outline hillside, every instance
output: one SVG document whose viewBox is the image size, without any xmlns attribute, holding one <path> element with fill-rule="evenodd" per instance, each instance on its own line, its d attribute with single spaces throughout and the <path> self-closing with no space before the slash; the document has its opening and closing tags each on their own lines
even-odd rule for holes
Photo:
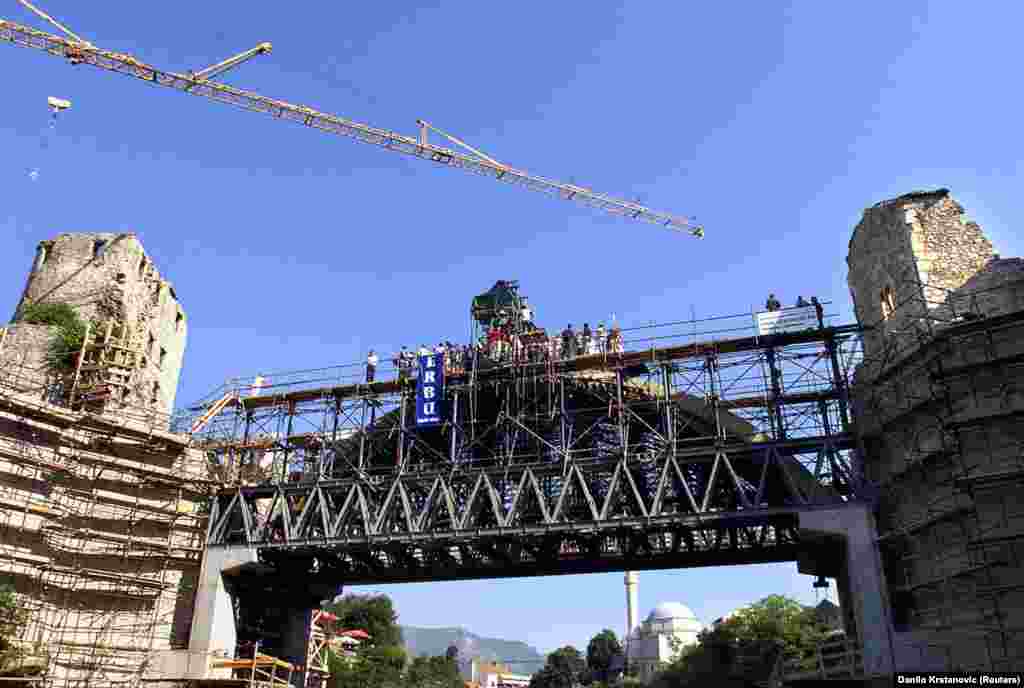
<svg viewBox="0 0 1024 688">
<path fill-rule="evenodd" d="M 544 656 L 534 648 L 521 641 L 481 637 L 461 628 L 426 628 L 402 626 L 402 632 L 406 648 L 411 656 L 423 656 L 444 655 L 450 645 L 454 644 L 459 648 L 461 660 L 476 657 L 491 661 L 500 661 L 509 665 L 513 672 L 527 674 L 533 673 L 543 667 L 545 660 Z"/>
</svg>

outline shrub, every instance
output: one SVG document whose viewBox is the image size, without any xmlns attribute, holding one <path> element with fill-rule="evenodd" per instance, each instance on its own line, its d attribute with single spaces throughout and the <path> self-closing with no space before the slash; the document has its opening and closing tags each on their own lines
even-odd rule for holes
<svg viewBox="0 0 1024 688">
<path fill-rule="evenodd" d="M 25 611 L 19 607 L 13 588 L 7 584 L 0 584 L 0 665 L 17 653 L 11 641 L 16 636 L 27 619 Z"/>
<path fill-rule="evenodd" d="M 49 366 L 56 371 L 74 368 L 77 354 L 80 350 L 85 339 L 86 325 L 69 304 L 61 302 L 52 303 L 33 303 L 26 307 L 21 313 L 21 321 L 29 324 L 48 325 L 57 329 L 49 345 L 46 359 Z"/>
</svg>

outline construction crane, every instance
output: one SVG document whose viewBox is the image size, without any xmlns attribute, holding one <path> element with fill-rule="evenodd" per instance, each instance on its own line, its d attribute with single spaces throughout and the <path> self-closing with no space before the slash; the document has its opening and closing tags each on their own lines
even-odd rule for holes
<svg viewBox="0 0 1024 688">
<path fill-rule="evenodd" d="M 202 70 L 180 74 L 156 68 L 129 55 L 101 49 L 71 31 L 55 19 L 25 0 L 18 2 L 60 31 L 63 36 L 48 33 L 0 18 L 0 40 L 63 58 L 76 65 L 85 64 L 136 78 L 140 80 L 282 119 L 451 167 L 461 169 L 529 189 L 596 208 L 608 213 L 703 237 L 705 231 L 691 219 L 653 210 L 635 202 L 618 199 L 583 187 L 540 177 L 501 163 L 423 120 L 417 120 L 420 130 L 418 138 L 412 138 L 302 106 L 244 91 L 213 80 L 231 69 L 257 56 L 271 52 L 271 44 L 265 43 Z M 431 130 L 469 152 L 463 153 L 430 143 L 427 136 Z"/>
</svg>

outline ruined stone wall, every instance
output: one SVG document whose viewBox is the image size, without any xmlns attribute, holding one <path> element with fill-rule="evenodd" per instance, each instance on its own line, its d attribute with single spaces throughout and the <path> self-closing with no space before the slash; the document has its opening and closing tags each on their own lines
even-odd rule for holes
<svg viewBox="0 0 1024 688">
<path fill-rule="evenodd" d="M 992 317 L 1024 309 L 1024 258 L 1001 259 L 997 257 L 955 291 L 952 301 L 954 308 L 959 312 L 970 312 Z"/>
<path fill-rule="evenodd" d="M 878 529 L 901 650 L 942 651 L 946 668 L 1024 670 L 1024 588 L 1024 507 L 1015 476 L 1024 475 L 1024 367 L 1017 361 L 1024 353 L 1024 260 L 998 260 L 978 225 L 965 219 L 962 207 L 943 190 L 905 195 L 867 209 L 850 242 L 848 281 L 859 323 L 876 327 L 865 335 L 865 360 L 858 368 L 851 398 L 856 424 L 864 443 L 864 464 L 868 479 L 879 487 Z"/>
<path fill-rule="evenodd" d="M 882 487 L 877 521 L 898 632 L 929 633 L 929 641 L 945 645 L 955 666 L 1024 670 L 1024 591 L 1018 583 L 1024 579 L 1024 503 L 1019 498 L 1019 478 L 1024 471 L 1024 376 L 1024 311 L 1015 318 L 972 322 L 949 328 L 884 375 L 861 381 L 853 388 L 853 408 L 865 445 L 865 466 L 869 479 Z"/>
<path fill-rule="evenodd" d="M 948 300 L 951 294 L 989 264 L 993 257 L 992 247 L 979 226 L 966 218 L 963 207 L 950 197 L 946 190 L 908 194 L 876 205 L 866 210 L 851 239 L 847 261 L 849 269 L 848 280 L 858 322 L 875 326 L 875 330 L 865 335 L 865 356 L 876 356 L 885 348 L 888 338 L 896 333 L 931 329 L 937 320 L 949 319 Z M 887 292 L 896 308 L 895 312 L 885 304 Z"/>
<path fill-rule="evenodd" d="M 53 336 L 51 326 L 22 323 L 0 328 L 0 385 L 23 392 L 41 391 L 50 377 L 45 356 Z"/>
<path fill-rule="evenodd" d="M 115 320 L 130 326 L 135 346 L 145 354 L 144 363 L 133 380 L 131 398 L 121 399 L 128 405 L 137 407 L 148 406 L 168 414 L 173 409 L 187 337 L 187 321 L 172 285 L 162 277 L 135 236 L 109 233 L 82 233 L 78 234 L 61 234 L 51 240 L 41 242 L 22 298 L 16 311 L 14 322 L 18 322 L 25 306 L 41 299 L 47 302 L 64 302 L 73 306 L 83 320 L 101 323 Z"/>
<path fill-rule="evenodd" d="M 924 297 L 930 308 L 936 308 L 945 302 L 950 292 L 957 290 L 989 263 L 994 256 L 992 245 L 982 232 L 980 226 L 967 218 L 961 205 L 948 196 L 932 202 L 922 201 L 904 205 L 907 223 L 911 229 L 911 240 L 920 280 L 925 286 Z"/>
<path fill-rule="evenodd" d="M 28 624 L 20 632 L 18 645 L 30 659 L 48 666 L 48 684 L 57 688 L 86 685 L 100 687 L 133 685 L 150 671 L 154 652 L 187 645 L 206 526 L 205 456 L 159 435 L 144 440 L 146 433 L 93 432 L 68 421 L 69 411 L 37 401 L 37 395 L 21 395 L 5 390 L 0 411 L 0 577 L 13 583 L 21 606 L 29 612 Z"/>
</svg>

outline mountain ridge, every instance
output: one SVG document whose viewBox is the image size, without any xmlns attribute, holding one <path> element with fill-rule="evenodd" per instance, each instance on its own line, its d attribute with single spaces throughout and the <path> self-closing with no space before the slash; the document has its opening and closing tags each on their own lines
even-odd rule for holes
<svg viewBox="0 0 1024 688">
<path fill-rule="evenodd" d="M 454 644 L 459 650 L 460 659 L 464 661 L 476 657 L 488 661 L 496 661 L 507 664 L 514 673 L 530 674 L 540 670 L 544 665 L 546 656 L 524 641 L 485 637 L 476 634 L 463 627 L 419 627 L 402 625 L 403 642 L 410 657 L 444 655 L 449 647 Z"/>
</svg>

